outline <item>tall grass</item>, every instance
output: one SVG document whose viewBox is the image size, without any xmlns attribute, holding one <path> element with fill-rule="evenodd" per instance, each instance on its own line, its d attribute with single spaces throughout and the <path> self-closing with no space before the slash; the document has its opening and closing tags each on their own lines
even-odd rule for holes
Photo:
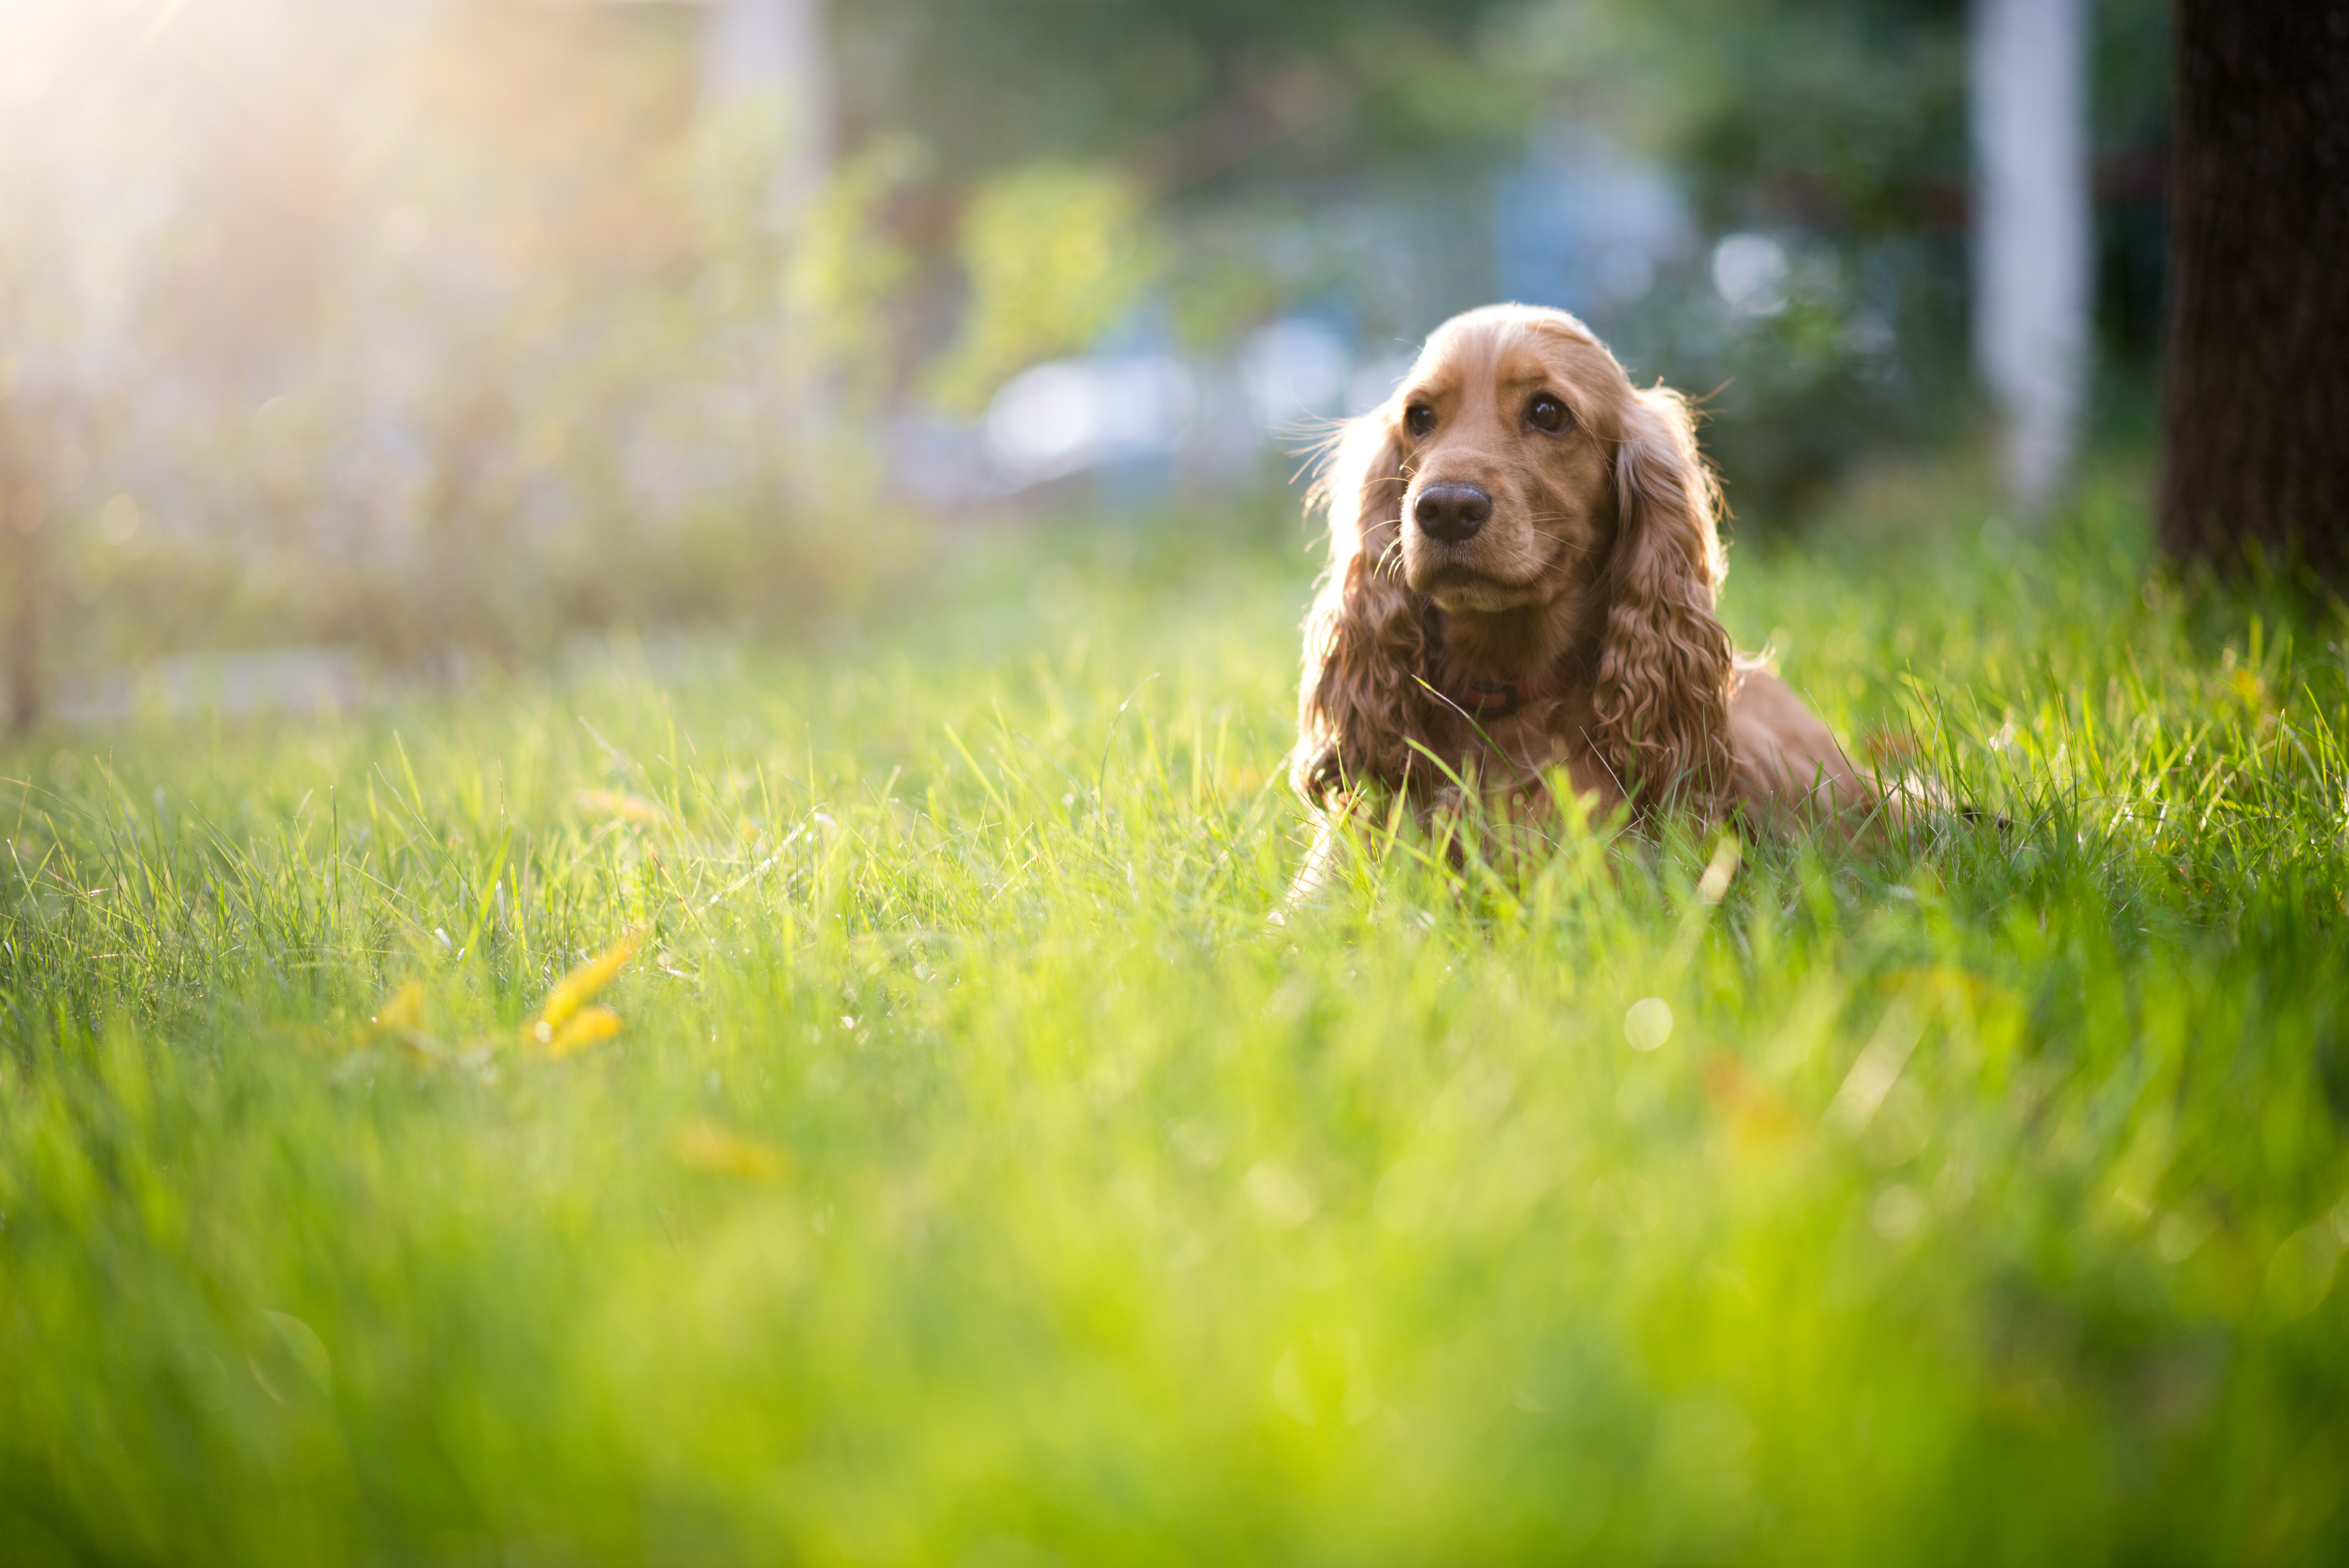
<svg viewBox="0 0 2349 1568">
<path fill-rule="evenodd" d="M 1803 843 L 1721 841 L 1564 828 L 1555 854 L 1503 873 L 1365 837 L 1330 901 L 1277 931 L 1265 924 L 1299 849 L 1282 779 L 1304 557 L 1250 545 L 1051 536 L 995 549 L 956 591 L 815 652 L 710 646 L 317 723 L 165 722 L 48 737 L 8 759 L 9 867 L 0 919 L 0 1536 L 14 1562 L 880 1563 L 2329 1561 L 2349 1547 L 2349 1293 L 2333 1287 L 2349 1227 L 2344 1118 L 2344 674 L 2340 623 L 2149 580 L 2135 504 L 2103 491 L 2044 545 L 1954 529 L 1740 557 L 1730 619 L 1889 770 L 1929 773 L 1975 808 L 1850 853 Z M 618 1038 L 554 1061 L 522 1029 L 558 978 L 633 929 L 645 945 L 602 999 L 626 1021 Z"/>
</svg>

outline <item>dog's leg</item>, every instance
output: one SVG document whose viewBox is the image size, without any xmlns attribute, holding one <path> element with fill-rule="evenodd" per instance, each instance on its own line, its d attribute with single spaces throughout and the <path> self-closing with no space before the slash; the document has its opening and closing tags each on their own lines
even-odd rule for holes
<svg viewBox="0 0 2349 1568">
<path fill-rule="evenodd" d="M 1268 918 L 1275 925 L 1286 924 L 1288 915 L 1316 898 L 1330 881 L 1336 865 L 1338 824 L 1329 813 L 1316 810 L 1312 817 L 1312 841 L 1278 908 Z"/>
</svg>

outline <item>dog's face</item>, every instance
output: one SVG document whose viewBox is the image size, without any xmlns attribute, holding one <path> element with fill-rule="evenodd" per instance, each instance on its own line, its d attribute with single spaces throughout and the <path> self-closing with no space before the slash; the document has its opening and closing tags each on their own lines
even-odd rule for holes
<svg viewBox="0 0 2349 1568">
<path fill-rule="evenodd" d="M 1401 515 L 1402 574 L 1407 584 L 1452 613 L 1491 613 L 1547 604 L 1587 586 L 1604 569 L 1619 523 L 1610 475 L 1629 380 L 1610 354 L 1568 317 L 1498 306 L 1454 318 L 1432 339 L 1386 410 L 1405 483 Z"/>
<path fill-rule="evenodd" d="M 1589 713 L 1578 734 L 1620 787 L 1651 801 L 1715 798 L 1731 774 L 1727 713 L 1734 670 L 1731 644 L 1713 610 L 1723 574 L 1717 487 L 1700 454 L 1687 400 L 1662 386 L 1635 391 L 1619 365 L 1578 320 L 1559 311 L 1500 305 L 1458 316 L 1439 329 L 1394 397 L 1341 429 L 1319 492 L 1330 508 L 1331 566 L 1307 626 L 1297 782 L 1320 805 L 1367 780 L 1419 789 L 1426 779 L 1413 758 L 1447 734 L 1459 708 L 1430 683 L 1431 672 L 1525 677 L 1581 654 L 1573 666 L 1588 682 Z"/>
</svg>

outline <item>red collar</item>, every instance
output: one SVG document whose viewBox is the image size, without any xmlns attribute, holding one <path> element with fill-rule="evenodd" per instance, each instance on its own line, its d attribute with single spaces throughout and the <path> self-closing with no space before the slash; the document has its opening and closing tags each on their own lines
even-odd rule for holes
<svg viewBox="0 0 2349 1568">
<path fill-rule="evenodd" d="M 1450 688 L 1435 688 L 1439 696 L 1478 722 L 1510 718 L 1526 705 L 1559 696 L 1566 691 L 1565 660 L 1526 677 L 1471 680 Z"/>
<path fill-rule="evenodd" d="M 1524 680 L 1510 679 L 1495 680 L 1474 680 L 1445 695 L 1471 718 L 1479 721 L 1509 717 L 1517 712 L 1526 700 Z"/>
</svg>

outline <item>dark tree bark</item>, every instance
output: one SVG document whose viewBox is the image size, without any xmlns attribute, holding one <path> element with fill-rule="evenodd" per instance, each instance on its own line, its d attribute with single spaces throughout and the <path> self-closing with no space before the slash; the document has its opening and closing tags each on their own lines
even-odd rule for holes
<svg viewBox="0 0 2349 1568">
<path fill-rule="evenodd" d="M 2335 585 L 2349 580 L 2349 0 L 2177 0 L 2173 21 L 2175 120 L 2169 324 L 2162 414 L 2164 457 L 2159 499 L 2160 540 L 2173 556 L 2239 574 L 2256 556 L 2274 566 L 2303 565 Z"/>
</svg>

